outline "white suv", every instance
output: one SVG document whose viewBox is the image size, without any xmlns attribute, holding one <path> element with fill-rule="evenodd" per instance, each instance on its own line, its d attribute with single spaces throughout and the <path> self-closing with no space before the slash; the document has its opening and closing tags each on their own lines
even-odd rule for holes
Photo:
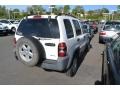
<svg viewBox="0 0 120 90">
<path fill-rule="evenodd" d="M 11 32 L 15 32 L 17 28 L 17 25 L 12 24 L 11 22 L 5 19 L 1 19 L 0 22 L 6 26 L 7 26 L 9 31 Z"/>
<path fill-rule="evenodd" d="M 23 19 L 19 25 L 19 26 L 15 34 L 14 42 L 15 44 L 15 55 L 17 59 L 21 61 L 25 64 L 29 66 L 34 66 L 39 64 L 42 68 L 47 69 L 59 71 L 66 71 L 68 76 L 74 76 L 78 68 L 78 58 L 82 55 L 84 51 L 89 49 L 90 41 L 89 43 L 88 33 L 83 33 L 81 29 L 81 25 L 79 20 L 71 16 L 61 15 L 44 15 L 38 16 L 32 15 L 34 16 L 28 16 Z"/>
</svg>

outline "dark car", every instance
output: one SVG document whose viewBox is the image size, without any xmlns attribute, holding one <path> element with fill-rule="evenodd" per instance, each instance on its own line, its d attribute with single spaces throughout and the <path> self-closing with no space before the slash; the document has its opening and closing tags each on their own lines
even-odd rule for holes
<svg viewBox="0 0 120 90">
<path fill-rule="evenodd" d="M 105 50 L 103 52 L 102 56 L 103 56 L 102 71 L 102 83 L 105 84 L 118 84 L 116 85 L 120 84 L 120 35 L 118 32 L 118 37 L 116 37 L 116 39 L 109 43 L 107 43 Z"/>
<path fill-rule="evenodd" d="M 84 33 L 89 33 L 89 35 L 90 41 L 94 36 L 94 32 L 93 28 L 90 27 L 89 24 L 82 24 L 82 28 Z"/>
<path fill-rule="evenodd" d="M 89 24 L 94 30 L 95 35 L 98 31 L 98 23 L 94 21 L 90 21 Z"/>
</svg>

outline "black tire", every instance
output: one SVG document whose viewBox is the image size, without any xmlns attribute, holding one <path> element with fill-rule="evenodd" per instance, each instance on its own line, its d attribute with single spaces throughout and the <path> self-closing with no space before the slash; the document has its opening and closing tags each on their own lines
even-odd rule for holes
<svg viewBox="0 0 120 90">
<path fill-rule="evenodd" d="M 71 64 L 70 68 L 66 71 L 66 75 L 70 77 L 73 77 L 76 73 L 78 69 L 78 56 L 80 55 L 77 54 L 75 55 L 74 55 L 72 64 Z"/>
<path fill-rule="evenodd" d="M 102 44 L 103 44 L 103 42 L 99 37 L 99 43 Z"/>
<path fill-rule="evenodd" d="M 9 35 L 8 34 L 8 32 L 4 33 L 5 36 Z"/>
<path fill-rule="evenodd" d="M 106 82 L 106 76 L 105 63 L 103 59 L 102 68 L 102 84 L 104 85 L 108 84 Z"/>
<path fill-rule="evenodd" d="M 88 52 L 89 51 L 91 46 L 90 47 L 90 42 L 89 42 L 86 47 L 86 52 Z"/>
<path fill-rule="evenodd" d="M 32 37 L 24 37 L 22 38 L 17 41 L 16 48 L 16 54 L 18 58 L 18 60 L 19 60 L 23 63 L 28 66 L 33 66 L 37 65 L 37 64 L 42 62 L 44 60 L 42 60 L 44 57 L 44 48 L 43 48 L 41 43 L 36 39 Z M 31 49 L 32 55 L 32 59 L 28 61 L 27 60 L 26 58 L 26 60 L 21 56 L 20 51 L 21 50 L 23 49 L 21 47 L 24 45 L 28 45 Z M 27 53 L 25 57 L 27 58 L 27 55 L 28 55 Z"/>
<path fill-rule="evenodd" d="M 102 64 L 102 78 L 101 76 L 102 80 L 101 80 L 103 85 L 109 85 L 110 84 L 109 80 L 108 71 L 107 67 L 106 56 L 105 52 L 103 52 L 103 56 L 102 59 L 103 57 Z"/>
<path fill-rule="evenodd" d="M 11 29 L 11 32 L 15 32 L 16 30 L 15 26 L 14 28 L 13 26 Z"/>
</svg>

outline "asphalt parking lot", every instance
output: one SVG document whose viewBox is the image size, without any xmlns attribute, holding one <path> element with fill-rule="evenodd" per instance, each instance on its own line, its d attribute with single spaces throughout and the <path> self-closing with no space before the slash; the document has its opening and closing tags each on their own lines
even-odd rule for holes
<svg viewBox="0 0 120 90">
<path fill-rule="evenodd" d="M 18 61 L 14 58 L 13 47 L 13 43 L 12 38 L 13 40 L 13 35 L 7 36 L 0 36 L 0 83 L 1 85 L 6 84 L 4 85 L 12 84 L 23 85 L 32 84 L 36 84 L 40 85 L 47 84 L 54 85 L 52 84 L 62 85 L 67 84 L 87 85 L 91 85 L 95 84 L 95 81 L 100 80 L 101 80 L 101 76 L 102 62 L 101 52 L 103 51 L 104 47 L 104 45 L 98 43 L 98 34 L 96 34 L 92 40 L 91 43 L 92 47 L 88 53 L 87 53 L 82 62 L 75 76 L 71 78 L 72 77 L 68 77 L 63 73 L 62 73 L 51 71 L 45 71 L 42 69 L 38 67 L 28 67 L 24 65 L 20 62 Z"/>
</svg>

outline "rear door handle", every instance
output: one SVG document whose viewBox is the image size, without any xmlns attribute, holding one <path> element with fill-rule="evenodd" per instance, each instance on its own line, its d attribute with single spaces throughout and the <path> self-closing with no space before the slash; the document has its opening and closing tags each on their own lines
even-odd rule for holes
<svg viewBox="0 0 120 90">
<path fill-rule="evenodd" d="M 46 46 L 53 46 L 54 48 L 55 44 L 53 43 L 45 43 Z"/>
</svg>

